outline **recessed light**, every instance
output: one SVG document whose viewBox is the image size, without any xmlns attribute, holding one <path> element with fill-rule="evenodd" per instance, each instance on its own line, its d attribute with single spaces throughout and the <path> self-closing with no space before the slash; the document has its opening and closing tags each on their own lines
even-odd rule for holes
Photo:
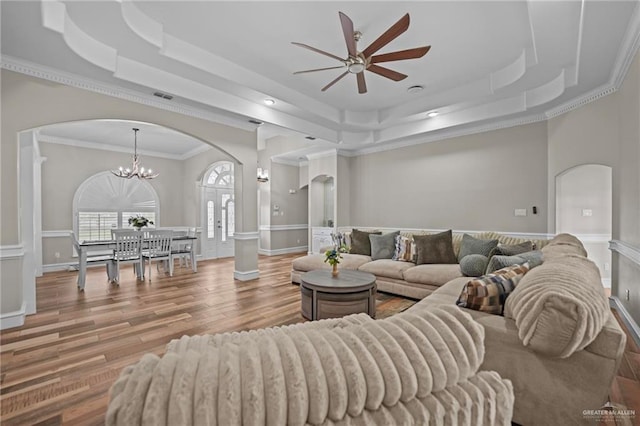
<svg viewBox="0 0 640 426">
<path fill-rule="evenodd" d="M 274 105 L 277 102 L 273 99 L 271 99 L 267 98 L 269 99 L 264 99 L 264 101 L 265 105 L 270 106 Z"/>
<path fill-rule="evenodd" d="M 419 85 L 413 85 L 415 86 L 411 86 L 407 89 L 408 93 L 415 94 L 413 93 L 417 93 L 423 90 L 424 88 L 423 86 Z"/>
<path fill-rule="evenodd" d="M 433 118 L 439 115 L 440 114 L 436 111 L 432 111 L 427 114 L 427 115 L 429 118 Z"/>
</svg>

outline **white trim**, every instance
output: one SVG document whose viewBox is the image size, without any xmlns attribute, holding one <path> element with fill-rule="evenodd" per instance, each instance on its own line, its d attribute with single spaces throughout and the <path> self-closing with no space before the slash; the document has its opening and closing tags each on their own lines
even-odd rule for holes
<svg viewBox="0 0 640 426">
<path fill-rule="evenodd" d="M 78 264 L 77 262 L 66 262 L 62 263 L 49 264 L 43 265 L 43 273 L 52 272 L 76 270 L 77 270 Z M 103 265 L 87 265 L 87 268 L 98 266 L 105 266 Z"/>
<path fill-rule="evenodd" d="M 263 225 L 259 227 L 259 231 L 278 231 L 299 230 L 308 230 L 308 227 L 309 228 L 307 224 L 293 224 L 289 225 Z"/>
<path fill-rule="evenodd" d="M 4 330 L 10 328 L 19 327 L 24 325 L 26 313 L 27 306 L 27 302 L 24 300 L 20 309 L 16 311 L 6 313 L 0 315 L 0 330 Z"/>
<path fill-rule="evenodd" d="M 306 158 L 310 160 L 315 159 L 327 157 L 334 155 L 337 155 L 337 149 L 329 149 L 329 150 L 312 153 L 306 155 Z"/>
<path fill-rule="evenodd" d="M 258 254 L 269 256 L 280 255 L 284 254 L 297 253 L 303 253 L 308 250 L 308 246 L 306 244 L 305 246 L 291 247 L 279 249 L 272 250 L 262 249 L 258 249 Z"/>
<path fill-rule="evenodd" d="M 0 246 L 0 260 L 8 259 L 21 258 L 25 255 L 24 247 L 21 243 L 17 245 L 10 245 Z"/>
<path fill-rule="evenodd" d="M 240 281 L 247 281 L 254 280 L 259 278 L 259 272 L 258 270 L 246 271 L 242 272 L 240 271 L 234 270 L 234 279 L 236 279 Z"/>
<path fill-rule="evenodd" d="M 629 68 L 634 59 L 640 43 L 640 6 L 636 5 L 629 23 L 623 40 L 618 51 L 618 55 L 610 81 L 611 83 L 617 90 L 623 83 Z"/>
<path fill-rule="evenodd" d="M 283 158 L 276 156 L 272 156 L 271 158 L 271 162 L 277 164 L 291 166 L 295 167 L 299 167 L 301 162 L 300 160 L 293 160 L 291 159 Z"/>
<path fill-rule="evenodd" d="M 255 131 L 258 126 L 241 119 L 217 114 L 211 111 L 166 100 L 161 100 L 155 96 L 94 80 L 44 66 L 28 61 L 3 54 L 1 58 L 0 67 L 15 72 L 73 87 L 129 101 L 164 110 L 209 121 L 226 125 L 248 131 Z"/>
<path fill-rule="evenodd" d="M 574 233 L 573 235 L 578 238 L 581 242 L 586 243 L 597 243 L 606 242 L 608 243 L 611 239 L 611 235 L 609 234 L 576 234 Z"/>
<path fill-rule="evenodd" d="M 636 264 L 636 265 L 640 266 L 640 248 L 630 245 L 622 241 L 618 240 L 611 240 L 609 243 L 609 249 L 616 252 L 625 257 Z"/>
<path fill-rule="evenodd" d="M 73 231 L 71 230 L 50 230 L 46 231 L 42 231 L 42 237 L 45 238 L 57 238 L 70 237 Z"/>
<path fill-rule="evenodd" d="M 611 287 L 611 278 L 601 278 L 602 284 L 604 288 L 610 289 Z"/>
<path fill-rule="evenodd" d="M 544 240 L 552 239 L 556 234 L 538 233 L 516 232 L 485 230 L 458 230 L 454 229 L 451 231 L 455 234 L 461 234 L 465 233 L 472 234 L 478 234 L 486 232 L 495 232 L 504 236 L 516 238 Z M 398 230 L 402 232 L 410 233 L 419 232 L 432 232 L 434 233 L 446 231 L 448 229 L 432 229 L 424 228 L 420 229 L 414 228 L 393 228 L 383 227 L 361 226 L 339 226 L 338 231 L 342 232 L 350 230 L 354 228 L 359 229 L 373 229 L 385 232 L 393 232 Z"/>
<path fill-rule="evenodd" d="M 636 345 L 640 345 L 640 328 L 633 318 L 626 309 L 618 297 L 612 296 L 609 299 L 611 307 L 617 310 L 631 335 L 634 338 Z"/>
<path fill-rule="evenodd" d="M 237 232 L 235 233 L 234 234 L 234 240 L 243 240 L 241 241 L 248 240 L 258 240 L 259 238 L 259 232 Z"/>
</svg>

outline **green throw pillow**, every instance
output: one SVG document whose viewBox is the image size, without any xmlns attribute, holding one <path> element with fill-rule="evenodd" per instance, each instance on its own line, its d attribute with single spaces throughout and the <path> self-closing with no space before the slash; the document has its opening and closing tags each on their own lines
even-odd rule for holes
<svg viewBox="0 0 640 426">
<path fill-rule="evenodd" d="M 491 252 L 498 246 L 498 240 L 496 239 L 490 240 L 478 239 L 468 234 L 464 234 L 462 240 L 458 257 L 458 260 L 462 260 L 465 256 L 473 254 L 478 254 L 489 257 Z"/>
<path fill-rule="evenodd" d="M 454 264 L 458 263 L 456 256 L 453 249 L 452 236 L 452 231 L 448 230 L 437 234 L 425 235 L 413 235 L 417 254 L 416 264 Z"/>
<path fill-rule="evenodd" d="M 484 274 L 487 267 L 489 261 L 489 257 L 479 254 L 471 254 L 462 258 L 460 262 L 460 269 L 463 275 L 470 277 L 478 277 Z"/>
<path fill-rule="evenodd" d="M 400 231 L 379 235 L 380 234 L 370 234 L 369 237 L 371 249 L 371 256 L 372 260 L 385 259 L 392 259 L 395 251 L 395 245 L 396 237 L 399 235 Z"/>
<path fill-rule="evenodd" d="M 350 254 L 358 254 L 362 255 L 371 256 L 371 245 L 369 235 L 373 234 L 380 235 L 381 233 L 380 231 L 372 232 L 361 231 L 353 228 L 351 235 L 351 243 Z"/>
</svg>

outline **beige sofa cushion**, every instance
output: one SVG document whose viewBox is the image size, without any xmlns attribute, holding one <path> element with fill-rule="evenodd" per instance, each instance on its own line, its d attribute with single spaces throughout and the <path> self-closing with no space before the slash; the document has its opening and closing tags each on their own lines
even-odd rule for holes
<svg viewBox="0 0 640 426">
<path fill-rule="evenodd" d="M 415 266 L 414 264 L 407 262 L 396 261 L 389 259 L 379 259 L 364 264 L 359 267 L 358 270 L 371 273 L 379 277 L 384 277 L 398 279 L 403 279 L 403 272 L 410 268 Z"/>
<path fill-rule="evenodd" d="M 440 286 L 455 278 L 461 277 L 462 275 L 458 264 L 425 264 L 414 266 L 404 271 L 403 274 L 405 281 L 415 283 Z"/>
<path fill-rule="evenodd" d="M 585 249 L 581 247 L 573 245 L 557 244 L 550 244 L 542 248 L 543 259 L 547 260 L 569 254 L 579 255 L 585 257 L 588 255 Z"/>
<path fill-rule="evenodd" d="M 606 320 L 609 309 L 602 285 L 598 268 L 593 262 L 579 255 L 571 254 L 546 260 L 541 266 L 528 272 L 505 302 L 505 316 L 515 320 L 519 331 L 519 337 L 524 345 L 537 352 L 550 356 L 565 358 L 589 345 L 601 331 Z"/>
<path fill-rule="evenodd" d="M 329 264 L 324 262 L 325 256 L 324 254 L 314 254 L 305 256 L 294 259 L 292 262 L 292 266 L 294 270 L 306 272 L 321 269 L 329 269 L 333 268 Z M 342 254 L 343 257 L 338 268 L 356 270 L 362 265 L 371 261 L 370 256 L 351 254 Z"/>
</svg>

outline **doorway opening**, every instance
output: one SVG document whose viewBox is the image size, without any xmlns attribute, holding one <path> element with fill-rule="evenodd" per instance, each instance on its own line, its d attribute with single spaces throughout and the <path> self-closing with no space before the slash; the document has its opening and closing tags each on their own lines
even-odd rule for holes
<svg viewBox="0 0 640 426">
<path fill-rule="evenodd" d="M 204 259 L 234 257 L 235 208 L 234 193 L 234 163 L 227 161 L 221 161 L 213 164 L 209 167 L 203 178 L 202 204 L 202 254 Z"/>
</svg>

